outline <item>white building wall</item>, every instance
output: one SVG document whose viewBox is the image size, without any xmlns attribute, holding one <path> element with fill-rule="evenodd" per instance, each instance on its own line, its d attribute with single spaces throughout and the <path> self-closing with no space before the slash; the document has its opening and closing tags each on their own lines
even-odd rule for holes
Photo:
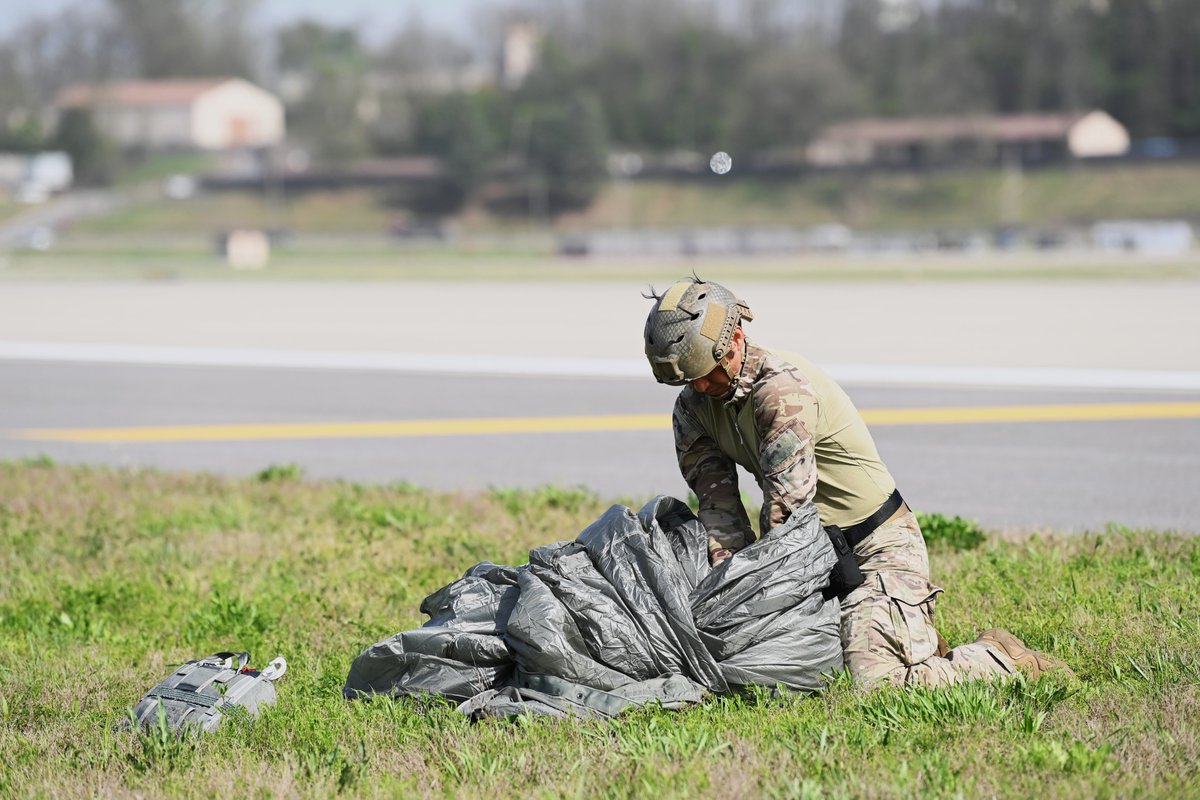
<svg viewBox="0 0 1200 800">
<path fill-rule="evenodd" d="M 277 97 L 243 80 L 233 79 L 217 86 L 201 95 L 192 105 L 190 122 L 192 145 L 204 149 L 227 149 L 241 147 L 253 147 L 276 144 L 284 139 L 284 111 L 282 103 Z"/>
<path fill-rule="evenodd" d="M 805 154 L 809 163 L 816 166 L 833 167 L 839 166 L 858 165 L 869 163 L 875 156 L 875 149 L 871 144 L 858 140 L 845 140 L 817 139 L 806 146 Z"/>
<path fill-rule="evenodd" d="M 190 146 L 190 112 L 187 106 L 181 105 L 173 107 L 163 107 L 147 109 L 144 119 L 145 129 L 144 133 L 146 146 L 151 149 L 169 149 Z"/>
<path fill-rule="evenodd" d="M 539 27 L 531 22 L 518 22 L 510 25 L 506 32 L 503 50 L 503 63 L 502 67 L 504 84 L 508 87 L 515 88 L 521 85 L 536 66 L 541 35 Z"/>
<path fill-rule="evenodd" d="M 152 149 L 192 148 L 191 116 L 189 107 L 185 105 L 157 107 L 101 107 L 97 109 L 97 122 L 102 131 L 122 147 L 144 147 Z"/>
<path fill-rule="evenodd" d="M 1078 158 L 1116 156 L 1125 154 L 1130 148 L 1130 137 L 1125 127 L 1104 111 L 1094 111 L 1087 114 L 1074 124 L 1068 134 L 1068 146 L 1072 155 Z"/>
</svg>

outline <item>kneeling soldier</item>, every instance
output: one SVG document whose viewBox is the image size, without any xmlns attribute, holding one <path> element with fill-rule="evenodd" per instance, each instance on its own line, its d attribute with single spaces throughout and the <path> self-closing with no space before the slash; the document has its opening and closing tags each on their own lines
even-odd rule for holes
<svg viewBox="0 0 1200 800">
<path fill-rule="evenodd" d="M 683 386 L 674 406 L 673 427 L 680 470 L 699 501 L 699 515 L 709 534 L 710 559 L 715 566 L 755 539 L 738 490 L 737 463 L 754 475 L 764 495 L 759 527 L 765 534 L 806 503 L 816 503 L 822 523 L 843 555 L 834 588 L 842 599 L 841 635 L 846 667 L 863 686 L 881 683 L 943 685 L 963 680 L 1008 675 L 1021 667 L 1034 677 L 1058 664 L 1005 631 L 990 628 L 976 642 L 948 649 L 933 624 L 935 601 L 942 590 L 930 582 L 926 545 L 916 519 L 899 494 L 861 416 L 841 387 L 800 355 L 767 350 L 746 337 L 740 321 L 753 319 L 749 308 L 721 284 L 685 278 L 657 297 L 645 325 L 645 352 L 658 382 Z"/>
</svg>

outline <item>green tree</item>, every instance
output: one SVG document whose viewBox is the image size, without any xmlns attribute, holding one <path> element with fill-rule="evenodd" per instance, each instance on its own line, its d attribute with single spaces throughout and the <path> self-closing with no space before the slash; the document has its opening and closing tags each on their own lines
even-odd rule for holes
<svg viewBox="0 0 1200 800">
<path fill-rule="evenodd" d="M 4 127 L 0 127 L 0 150 L 27 153 L 35 152 L 44 148 L 46 143 L 46 137 L 41 125 L 36 118 L 26 117 L 15 124 L 11 123 Z"/>
<path fill-rule="evenodd" d="M 850 116 L 862 109 L 862 97 L 858 86 L 828 49 L 796 43 L 771 49 L 755 57 L 747 69 L 741 90 L 735 93 L 730 122 L 731 137 L 729 149 L 750 156 L 804 144 L 831 122 Z"/>
<path fill-rule="evenodd" d="M 551 213 L 585 207 L 591 203 L 607 173 L 607 137 L 602 106 L 594 95 L 577 93 L 560 103 L 534 105 L 519 109 L 518 113 L 524 117 L 529 132 L 527 160 L 533 181 L 532 192 L 543 192 L 547 211 Z"/>
<path fill-rule="evenodd" d="M 64 151 L 70 155 L 76 182 L 83 184 L 103 184 L 111 182 L 117 169 L 117 155 L 111 143 L 96 129 L 91 110 L 75 108 L 63 111 L 59 118 L 57 128 L 51 144 L 53 148 Z"/>
<path fill-rule="evenodd" d="M 295 137 L 305 142 L 322 158 L 335 161 L 351 159 L 365 154 L 369 148 L 369 138 L 363 112 L 366 101 L 365 84 L 368 56 L 352 29 L 326 27 L 309 20 L 281 29 L 278 34 L 278 65 L 287 78 L 299 85 L 298 96 L 287 108 L 289 129 Z"/>
<path fill-rule="evenodd" d="M 544 42 L 538 67 L 513 97 L 510 152 L 526 165 L 523 183 L 534 213 L 554 213 L 589 205 L 607 174 L 608 137 L 603 102 L 584 86 L 583 69 L 556 40 Z"/>
<path fill-rule="evenodd" d="M 259 0 L 108 0 L 120 35 L 120 45 L 136 65 L 137 72 L 145 78 L 220 76 L 236 75 L 250 77 L 253 72 L 252 56 L 257 50 L 255 41 L 246 26 Z"/>
<path fill-rule="evenodd" d="M 477 190 L 485 178 L 495 147 L 481 101 L 474 96 L 463 93 L 454 93 L 437 98 L 424 107 L 417 142 L 421 151 L 442 157 L 446 177 L 455 200 L 460 206 Z"/>
<path fill-rule="evenodd" d="M 1144 136 L 1171 134 L 1189 136 L 1200 136 L 1200 54 L 1196 45 L 1200 38 L 1200 17 L 1192 0 L 1111 0 L 1092 9 L 1091 32 L 1091 49 L 1098 73 L 1096 100 L 1129 127 L 1134 134 Z"/>
<path fill-rule="evenodd" d="M 417 108 L 419 127 L 414 144 L 414 151 L 440 157 L 443 170 L 440 179 L 396 187 L 387 198 L 391 204 L 405 206 L 422 216 L 439 216 L 454 213 L 462 209 L 485 180 L 495 151 L 495 140 L 486 118 L 483 96 L 457 92 L 441 96 L 423 96 Z"/>
</svg>

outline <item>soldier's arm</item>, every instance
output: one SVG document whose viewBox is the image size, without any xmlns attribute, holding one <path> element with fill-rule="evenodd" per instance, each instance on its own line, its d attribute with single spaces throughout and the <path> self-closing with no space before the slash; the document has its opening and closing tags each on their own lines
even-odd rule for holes
<svg viewBox="0 0 1200 800">
<path fill-rule="evenodd" d="M 673 425 L 677 455 L 682 476 L 699 500 L 699 518 L 709 534 L 709 555 L 723 549 L 738 550 L 754 540 L 754 535 L 741 500 L 735 464 L 703 430 L 693 416 L 677 402 L 673 418 Z"/>
<path fill-rule="evenodd" d="M 755 421 L 761 436 L 760 467 L 764 476 L 764 499 L 760 520 L 760 530 L 764 533 L 786 521 L 793 512 L 812 500 L 816 489 L 817 473 L 814 455 L 814 439 L 817 417 L 817 401 L 809 380 L 788 365 L 757 389 L 753 397 Z"/>
</svg>

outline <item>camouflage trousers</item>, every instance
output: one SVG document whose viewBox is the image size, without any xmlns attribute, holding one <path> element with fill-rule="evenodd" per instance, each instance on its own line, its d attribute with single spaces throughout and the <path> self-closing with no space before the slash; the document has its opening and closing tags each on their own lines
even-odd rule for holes
<svg viewBox="0 0 1200 800">
<path fill-rule="evenodd" d="M 845 663 L 857 683 L 868 687 L 881 684 L 943 686 L 966 680 L 995 678 L 1018 671 L 1009 657 L 987 644 L 973 643 L 953 648 L 944 657 L 936 654 L 939 639 L 933 622 L 936 600 L 942 589 L 930 583 L 927 549 L 915 516 L 906 509 L 860 542 L 854 550 L 866 581 L 847 596 L 842 605 L 841 634 Z"/>
</svg>

